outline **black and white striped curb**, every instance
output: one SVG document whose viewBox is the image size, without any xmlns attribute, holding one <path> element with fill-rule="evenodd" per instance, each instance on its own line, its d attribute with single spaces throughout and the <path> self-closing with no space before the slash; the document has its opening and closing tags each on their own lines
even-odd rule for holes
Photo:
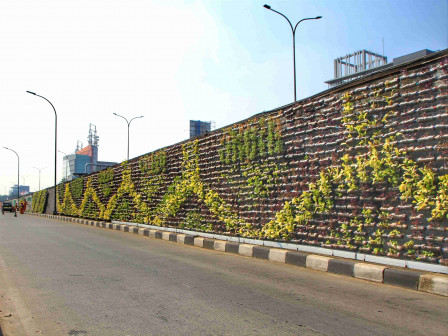
<svg viewBox="0 0 448 336">
<path fill-rule="evenodd" d="M 448 297 L 448 276 L 435 273 L 423 273 L 406 269 L 393 268 L 383 265 L 379 265 L 351 260 L 347 260 L 295 251 L 242 243 L 232 242 L 179 233 L 145 228 L 122 224 L 116 224 L 98 221 L 53 215 L 37 214 L 45 217 L 103 228 L 128 232 L 144 236 L 207 249 L 237 254 L 244 256 L 304 267 L 316 270 L 377 282 L 440 295 Z"/>
</svg>

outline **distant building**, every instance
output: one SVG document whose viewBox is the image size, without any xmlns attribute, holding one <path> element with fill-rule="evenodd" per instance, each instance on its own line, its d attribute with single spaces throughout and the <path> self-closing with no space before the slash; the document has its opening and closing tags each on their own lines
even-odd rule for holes
<svg viewBox="0 0 448 336">
<path fill-rule="evenodd" d="M 30 191 L 30 187 L 25 185 L 20 185 L 19 188 L 19 192 L 20 196 L 28 194 Z M 17 183 L 16 185 L 12 185 L 14 186 L 10 188 L 9 196 L 17 198 L 17 190 L 18 188 Z"/>
<path fill-rule="evenodd" d="M 396 65 L 431 54 L 433 51 L 426 49 L 396 58 L 394 58 L 392 63 L 387 63 L 387 57 L 365 50 L 361 50 L 338 58 L 334 60 L 334 79 L 326 81 L 330 88 L 340 85 L 375 72 L 381 71 Z"/>
<path fill-rule="evenodd" d="M 209 122 L 197 120 L 190 120 L 190 138 L 192 138 L 211 131 L 211 128 L 212 122 L 209 121 Z"/>
<path fill-rule="evenodd" d="M 65 156 L 63 160 L 63 169 L 62 173 L 65 180 L 70 181 L 78 177 L 94 172 L 98 171 L 117 164 L 117 162 L 98 161 L 98 144 L 99 138 L 96 131 L 96 126 L 90 123 L 89 127 L 88 146 L 82 148 L 82 143 L 78 142 L 75 153 Z"/>
</svg>

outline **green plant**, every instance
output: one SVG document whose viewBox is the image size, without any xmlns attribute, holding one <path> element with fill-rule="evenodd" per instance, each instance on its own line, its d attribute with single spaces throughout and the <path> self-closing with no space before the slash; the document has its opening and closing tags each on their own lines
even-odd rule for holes
<svg viewBox="0 0 448 336">
<path fill-rule="evenodd" d="M 415 191 L 417 181 L 419 180 L 419 176 L 417 168 L 417 164 L 411 159 L 405 158 L 403 163 L 401 166 L 402 172 L 403 170 L 402 177 L 402 181 L 399 187 L 401 194 L 401 199 L 405 201 L 412 197 Z"/>
<path fill-rule="evenodd" d="M 438 219 L 442 220 L 444 219 L 448 219 L 448 174 L 438 177 L 439 181 L 439 187 L 435 201 L 435 207 L 431 212 L 431 216 L 430 220 Z"/>
<path fill-rule="evenodd" d="M 112 168 L 108 168 L 99 172 L 97 177 L 99 185 L 103 195 L 106 197 L 110 196 L 112 186 L 112 182 L 114 178 L 114 171 Z"/>
<path fill-rule="evenodd" d="M 81 198 L 83 193 L 84 179 L 81 177 L 75 179 L 69 183 L 71 192 L 73 198 L 77 200 Z"/>
<path fill-rule="evenodd" d="M 424 251 L 420 251 L 419 255 L 419 259 L 420 257 L 427 258 L 432 258 L 436 255 L 433 254 L 435 253 L 431 251 L 427 251 L 423 250 Z"/>
<path fill-rule="evenodd" d="M 419 169 L 422 175 L 422 176 L 415 186 L 416 190 L 414 194 L 414 201 L 417 205 L 417 210 L 428 209 L 430 205 L 434 205 L 434 200 L 431 199 L 434 194 L 435 194 L 436 190 L 435 179 L 435 175 L 433 171 L 429 167 L 425 166 L 424 168 Z"/>
<path fill-rule="evenodd" d="M 403 246 L 408 250 L 412 250 L 414 248 L 414 244 L 415 244 L 413 240 L 410 240 L 403 244 Z"/>
<path fill-rule="evenodd" d="M 389 233 L 389 237 L 398 237 L 402 236 L 402 233 L 398 230 L 393 230 Z"/>
<path fill-rule="evenodd" d="M 146 175 L 152 175 L 152 176 L 161 174 L 165 172 L 166 164 L 166 153 L 164 150 L 160 150 L 160 151 L 146 155 L 140 159 L 139 163 L 141 171 Z"/>
<path fill-rule="evenodd" d="M 34 193 L 32 199 L 32 212 L 39 213 L 44 213 L 47 200 L 48 196 L 48 193 L 46 189 L 42 190 Z"/>
</svg>

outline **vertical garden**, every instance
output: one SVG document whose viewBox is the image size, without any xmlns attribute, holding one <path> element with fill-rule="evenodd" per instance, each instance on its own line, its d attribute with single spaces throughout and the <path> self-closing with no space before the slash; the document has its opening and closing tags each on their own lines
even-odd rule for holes
<svg viewBox="0 0 448 336">
<path fill-rule="evenodd" d="M 167 147 L 57 187 L 57 211 L 65 215 L 109 221 L 114 220 L 157 225 L 296 243 L 438 263 L 448 264 L 448 60 L 446 56 L 410 68 L 398 70 L 345 89 L 336 89 L 286 108 L 257 115 L 249 119 L 215 131 L 198 138 Z M 41 209 L 44 194 L 36 194 L 36 207 L 33 200 L 33 210 Z"/>
</svg>

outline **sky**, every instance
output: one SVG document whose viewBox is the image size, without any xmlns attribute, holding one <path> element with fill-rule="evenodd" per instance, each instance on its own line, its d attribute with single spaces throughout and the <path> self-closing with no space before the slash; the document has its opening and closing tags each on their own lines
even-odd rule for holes
<svg viewBox="0 0 448 336">
<path fill-rule="evenodd" d="M 58 150 L 67 154 L 74 153 L 78 140 L 86 146 L 90 123 L 96 126 L 99 138 L 99 160 L 121 162 L 127 158 L 127 124 L 116 113 L 129 118 L 144 115 L 130 124 L 130 158 L 188 139 L 189 120 L 213 121 L 217 129 L 259 113 L 292 103 L 294 99 L 293 82 L 292 33 L 287 21 L 277 14 L 262 7 L 265 3 L 288 17 L 293 24 L 304 18 L 322 16 L 320 20 L 303 21 L 298 27 L 296 33 L 297 98 L 302 99 L 328 89 L 325 81 L 333 78 L 333 59 L 363 49 L 382 54 L 384 37 L 384 54 L 390 62 L 396 57 L 424 49 L 441 50 L 448 48 L 448 0 L 171 0 L 76 0 L 2 0 L 0 6 L 0 193 L 7 193 L 12 185 L 17 183 L 17 156 L 3 147 L 14 149 L 20 157 L 20 184 L 29 185 L 32 191 L 39 190 L 39 168 L 42 168 L 40 184 L 42 189 L 54 184 L 54 113 L 50 104 L 41 98 L 25 93 L 32 91 L 49 99 L 56 108 L 58 119 Z M 64 177 L 62 169 L 63 153 L 57 152 L 57 181 Z"/>
</svg>

